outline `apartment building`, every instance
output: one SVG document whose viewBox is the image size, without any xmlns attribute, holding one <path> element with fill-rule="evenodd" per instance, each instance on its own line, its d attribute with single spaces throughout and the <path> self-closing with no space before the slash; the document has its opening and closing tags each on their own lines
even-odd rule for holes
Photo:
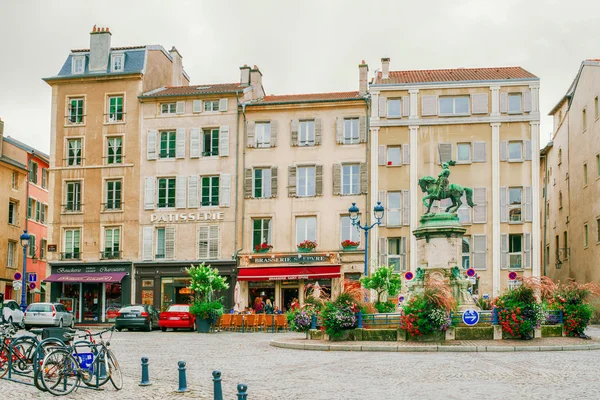
<svg viewBox="0 0 600 400">
<path fill-rule="evenodd" d="M 443 70 L 390 71 L 390 58 L 383 58 L 381 68 L 369 86 L 372 98 L 371 119 L 371 160 L 370 202 L 381 201 L 386 207 L 386 222 L 375 231 L 371 254 L 379 254 L 379 263 L 395 265 L 398 271 L 416 270 L 416 239 L 412 234 L 425 210 L 421 200 L 423 195 L 417 180 L 426 175 L 437 177 L 441 162 L 455 160 L 457 165 L 451 167 L 450 181 L 473 188 L 476 207 L 469 209 L 464 198 L 457 215 L 467 230 L 464 238 L 462 259 L 455 261 L 464 268 L 473 267 L 477 272 L 476 293 L 495 295 L 510 284 L 506 273 L 511 269 L 525 276 L 540 276 L 539 237 L 540 217 L 538 201 L 539 195 L 539 79 L 521 67 L 447 69 Z M 449 203 L 435 203 L 433 210 L 445 209 Z"/>
<path fill-rule="evenodd" d="M 582 62 L 577 74 L 566 93 L 550 112 L 554 122 L 552 140 L 542 151 L 540 162 L 542 166 L 539 179 L 543 188 L 544 196 L 539 199 L 543 222 L 541 229 L 544 273 L 552 279 L 565 281 L 570 278 L 580 282 L 600 281 L 600 275 L 597 266 L 600 255 L 600 204 L 598 200 L 600 193 L 600 59 L 587 59 Z"/>
<path fill-rule="evenodd" d="M 138 193 L 140 148 L 140 112 L 138 96 L 150 90 L 164 86 L 179 86 L 189 84 L 189 79 L 182 67 L 182 58 L 174 48 L 169 52 L 157 45 L 111 47 L 111 34 L 108 28 L 94 28 L 90 35 L 90 48 L 71 51 L 57 75 L 43 80 L 52 87 L 51 147 L 49 189 L 53 195 L 48 211 L 50 221 L 48 243 L 55 252 L 47 252 L 51 273 L 45 282 L 51 282 L 50 299 L 68 298 L 78 321 L 105 321 L 113 319 L 121 304 L 129 304 L 133 299 L 132 263 L 139 258 L 139 221 L 140 197 Z"/>
</svg>

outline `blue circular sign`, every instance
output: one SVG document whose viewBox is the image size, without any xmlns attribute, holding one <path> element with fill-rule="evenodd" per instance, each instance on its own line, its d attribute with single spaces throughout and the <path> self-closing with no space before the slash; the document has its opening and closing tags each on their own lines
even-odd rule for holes
<svg viewBox="0 0 600 400">
<path fill-rule="evenodd" d="M 514 280 L 517 279 L 518 275 L 516 272 L 512 271 L 510 273 L 509 271 L 508 277 L 510 280 Z"/>
<path fill-rule="evenodd" d="M 413 279 L 414 275 L 412 272 L 409 271 L 405 273 L 404 276 L 405 279 L 410 281 L 411 280 Z"/>
<path fill-rule="evenodd" d="M 472 268 L 469 268 L 466 272 L 467 276 L 470 277 L 474 277 L 476 275 L 476 271 Z"/>
<path fill-rule="evenodd" d="M 22 276 L 20 272 L 15 272 L 14 276 L 14 280 L 19 280 L 23 277 Z"/>
<path fill-rule="evenodd" d="M 469 326 L 473 326 L 477 324 L 479 320 L 479 314 L 477 310 L 471 309 L 469 309 L 464 311 L 462 315 L 462 322 Z"/>
<path fill-rule="evenodd" d="M 399 295 L 398 298 L 398 302 L 399 304 L 403 302 L 405 299 L 404 295 Z"/>
</svg>

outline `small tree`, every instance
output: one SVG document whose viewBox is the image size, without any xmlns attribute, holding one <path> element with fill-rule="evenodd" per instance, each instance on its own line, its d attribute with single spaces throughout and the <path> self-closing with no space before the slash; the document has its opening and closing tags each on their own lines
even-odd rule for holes
<svg viewBox="0 0 600 400">
<path fill-rule="evenodd" d="M 225 290 L 229 288 L 229 284 L 226 282 L 224 277 L 220 276 L 218 270 L 202 263 L 197 266 L 191 265 L 191 267 L 186 269 L 187 272 L 191 279 L 190 286 L 187 287 L 194 292 L 194 297 L 196 301 L 205 302 L 209 302 L 213 300 L 213 295 L 215 291 Z"/>
<path fill-rule="evenodd" d="M 361 284 L 367 289 L 376 291 L 377 295 L 377 303 L 381 303 L 381 297 L 386 291 L 389 296 L 396 296 L 399 292 L 401 288 L 401 279 L 400 275 L 394 272 L 394 267 L 383 265 L 378 267 L 376 271 L 369 277 L 365 277 L 361 278 Z"/>
</svg>

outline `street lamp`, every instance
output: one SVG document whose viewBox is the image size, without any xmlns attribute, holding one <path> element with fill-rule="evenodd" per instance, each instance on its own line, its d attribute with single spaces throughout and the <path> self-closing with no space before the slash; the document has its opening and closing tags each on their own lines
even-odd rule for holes
<svg viewBox="0 0 600 400">
<path fill-rule="evenodd" d="M 23 270 L 22 281 L 21 304 L 20 306 L 23 312 L 25 312 L 27 307 L 26 300 L 26 294 L 27 290 L 26 281 L 26 271 L 27 249 L 28 245 L 29 247 L 30 236 L 25 229 L 24 232 L 20 237 L 20 242 L 23 249 Z"/>
<path fill-rule="evenodd" d="M 362 229 L 365 233 L 365 239 L 364 276 L 368 276 L 368 257 L 369 241 L 368 237 L 369 231 L 372 228 L 376 225 L 380 225 L 382 217 L 383 218 L 385 209 L 381 204 L 381 202 L 377 202 L 373 210 L 373 213 L 376 220 L 373 224 L 361 226 L 359 218 L 359 209 L 356 205 L 356 203 L 352 203 L 352 206 L 348 210 L 349 214 L 352 224 L 358 228 Z"/>
</svg>

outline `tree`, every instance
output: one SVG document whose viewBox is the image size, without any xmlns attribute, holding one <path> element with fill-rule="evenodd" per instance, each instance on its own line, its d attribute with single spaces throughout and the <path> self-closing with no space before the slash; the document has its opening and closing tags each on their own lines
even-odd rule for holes
<svg viewBox="0 0 600 400">
<path fill-rule="evenodd" d="M 203 263 L 197 266 L 191 265 L 191 267 L 185 269 L 192 280 L 188 288 L 194 291 L 194 296 L 196 301 L 205 302 L 211 302 L 213 299 L 213 293 L 217 291 L 225 290 L 229 288 L 229 284 L 226 282 L 224 277 L 220 276 L 218 270 Z"/>
<path fill-rule="evenodd" d="M 381 297 L 386 291 L 389 296 L 396 296 L 399 292 L 401 288 L 401 279 L 400 275 L 394 272 L 394 267 L 382 265 L 378 267 L 376 271 L 369 277 L 363 277 L 361 280 L 361 284 L 367 289 L 376 291 L 377 295 L 377 303 L 381 302 Z"/>
</svg>

